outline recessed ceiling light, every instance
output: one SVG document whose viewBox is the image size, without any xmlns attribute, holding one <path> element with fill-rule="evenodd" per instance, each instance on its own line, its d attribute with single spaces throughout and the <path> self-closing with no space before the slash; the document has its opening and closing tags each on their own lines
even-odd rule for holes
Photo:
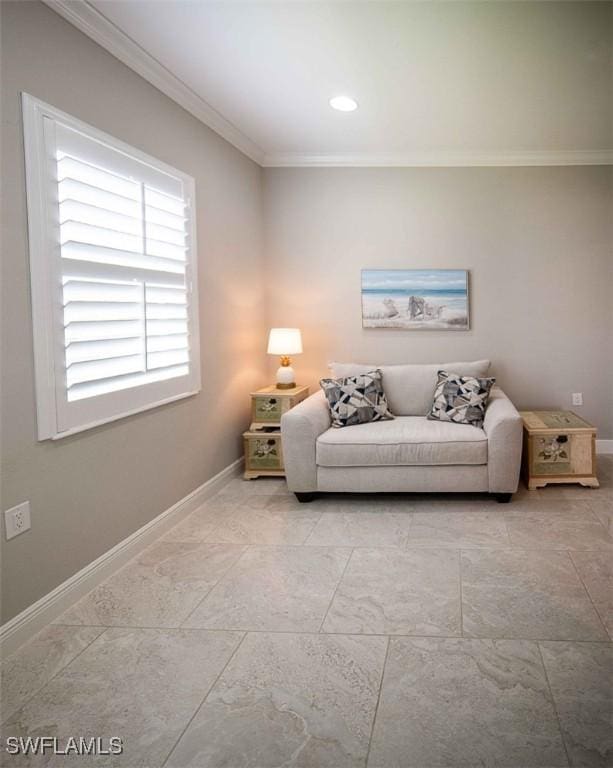
<svg viewBox="0 0 613 768">
<path fill-rule="evenodd" d="M 333 109 L 344 112 L 350 112 L 356 110 L 358 106 L 357 102 L 353 98 L 346 96 L 337 96 L 330 99 L 329 102 L 330 105 Z"/>
</svg>

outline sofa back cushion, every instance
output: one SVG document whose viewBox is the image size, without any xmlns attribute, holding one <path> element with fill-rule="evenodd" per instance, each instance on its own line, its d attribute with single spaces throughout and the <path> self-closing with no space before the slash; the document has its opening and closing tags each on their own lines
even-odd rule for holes
<svg viewBox="0 0 613 768">
<path fill-rule="evenodd" d="M 389 408 L 394 415 L 403 416 L 425 416 L 431 409 L 438 371 L 443 370 L 461 376 L 469 376 L 481 378 L 486 376 L 490 366 L 490 360 L 481 360 L 472 362 L 448 362 L 437 364 L 368 365 L 364 364 L 334 362 L 329 365 L 334 379 L 361 374 L 378 368 L 383 374 L 383 387 Z"/>
</svg>

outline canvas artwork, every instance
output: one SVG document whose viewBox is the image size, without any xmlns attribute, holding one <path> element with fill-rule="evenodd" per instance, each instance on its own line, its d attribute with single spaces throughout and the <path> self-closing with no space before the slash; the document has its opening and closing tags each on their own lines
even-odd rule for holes
<svg viewBox="0 0 613 768">
<path fill-rule="evenodd" d="M 363 270 L 361 291 L 363 328 L 376 328 L 448 330 L 469 330 L 468 274 L 466 270 L 397 270 Z"/>
</svg>

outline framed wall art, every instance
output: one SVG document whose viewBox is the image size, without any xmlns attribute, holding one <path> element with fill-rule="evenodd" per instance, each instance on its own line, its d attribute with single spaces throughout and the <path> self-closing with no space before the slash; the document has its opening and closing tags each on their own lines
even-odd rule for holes
<svg viewBox="0 0 613 768">
<path fill-rule="evenodd" d="M 469 287 L 467 270 L 447 269 L 365 269 L 361 275 L 362 323 L 364 328 L 380 328 L 410 330 L 469 330 Z"/>
</svg>

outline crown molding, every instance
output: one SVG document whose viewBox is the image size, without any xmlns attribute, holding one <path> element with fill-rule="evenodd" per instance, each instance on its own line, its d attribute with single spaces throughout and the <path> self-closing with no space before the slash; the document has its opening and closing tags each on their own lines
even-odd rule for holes
<svg viewBox="0 0 613 768">
<path fill-rule="evenodd" d="M 613 165 L 613 149 L 610 150 L 523 151 L 472 152 L 468 151 L 447 151 L 443 150 L 393 154 L 349 154 L 327 155 L 292 154 L 266 154 L 260 162 L 265 167 L 454 167 L 547 166 L 608 165 Z"/>
<path fill-rule="evenodd" d="M 84 33 L 186 110 L 254 161 L 261 165 L 264 153 L 258 146 L 171 72 L 89 3 L 85 0 L 43 0 L 46 5 Z"/>
<path fill-rule="evenodd" d="M 64 18 L 246 155 L 263 167 L 459 167 L 613 165 L 613 149 L 600 150 L 526 151 L 497 151 L 479 152 L 448 150 L 424 151 L 393 154 L 366 153 L 362 154 L 300 154 L 266 153 L 253 141 L 225 118 L 203 99 L 95 8 L 86 0 L 43 0 L 45 4 Z"/>
</svg>

